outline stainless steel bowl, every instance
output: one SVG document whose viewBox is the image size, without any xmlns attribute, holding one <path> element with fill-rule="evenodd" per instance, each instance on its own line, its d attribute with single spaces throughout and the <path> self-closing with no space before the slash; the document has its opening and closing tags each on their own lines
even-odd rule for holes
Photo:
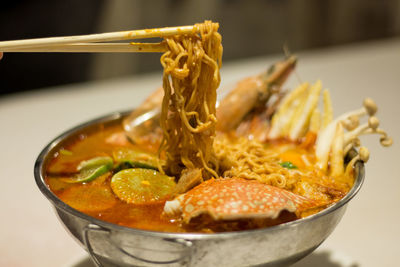
<svg viewBox="0 0 400 267">
<path fill-rule="evenodd" d="M 61 221 L 76 240 L 91 256 L 94 262 L 99 266 L 243 266 L 287 266 L 294 263 L 313 251 L 328 237 L 340 220 L 344 213 L 348 203 L 360 189 L 364 179 L 364 165 L 360 161 L 356 166 L 356 180 L 354 186 L 344 198 L 334 205 L 316 214 L 303 219 L 263 229 L 245 231 L 210 234 L 168 233 L 139 230 L 117 225 L 96 219 L 78 211 L 64 203 L 50 191 L 44 180 L 45 169 L 54 151 L 64 144 L 66 140 L 87 131 L 95 130 L 101 124 L 106 124 L 120 123 L 122 119 L 128 113 L 115 113 L 88 122 L 78 126 L 62 134 L 45 147 L 36 160 L 34 171 L 36 183 L 43 194 L 49 199 L 56 211 Z"/>
</svg>

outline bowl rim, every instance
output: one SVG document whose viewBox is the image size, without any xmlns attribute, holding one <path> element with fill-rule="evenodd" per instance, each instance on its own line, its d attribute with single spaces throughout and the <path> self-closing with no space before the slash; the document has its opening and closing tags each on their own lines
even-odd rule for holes
<svg viewBox="0 0 400 267">
<path fill-rule="evenodd" d="M 34 175 L 36 183 L 40 190 L 56 209 L 62 209 L 63 211 L 79 217 L 103 228 L 111 230 L 129 232 L 136 234 L 151 236 L 167 239 L 188 239 L 193 240 L 231 238 L 238 237 L 244 235 L 263 233 L 278 231 L 304 223 L 316 220 L 328 214 L 333 212 L 347 204 L 359 191 L 365 179 L 365 168 L 363 161 L 358 161 L 355 166 L 357 176 L 351 189 L 343 198 L 334 204 L 319 212 L 310 216 L 296 220 L 265 228 L 239 231 L 212 233 L 193 233 L 165 232 L 137 229 L 119 225 L 104 221 L 88 215 L 73 208 L 65 203 L 54 194 L 49 188 L 45 182 L 43 169 L 45 160 L 49 154 L 56 146 L 75 132 L 81 131 L 90 126 L 97 124 L 119 120 L 127 115 L 132 111 L 121 111 L 101 116 L 78 125 L 64 132 L 55 138 L 42 149 L 35 162 L 34 167 Z"/>
</svg>

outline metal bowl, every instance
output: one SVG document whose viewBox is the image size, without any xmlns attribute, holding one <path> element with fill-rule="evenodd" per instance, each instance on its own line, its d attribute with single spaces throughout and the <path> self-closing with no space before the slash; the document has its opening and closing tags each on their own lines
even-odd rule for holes
<svg viewBox="0 0 400 267">
<path fill-rule="evenodd" d="M 99 125 L 109 125 L 120 122 L 127 112 L 111 114 L 88 122 L 78 126 L 62 134 L 45 147 L 38 157 L 35 163 L 34 173 L 36 182 L 42 193 L 49 199 L 56 211 L 61 221 L 76 240 L 91 256 L 94 262 L 99 266 L 243 266 L 287 266 L 294 263 L 313 251 L 329 236 L 344 214 L 347 204 L 359 190 L 364 180 L 364 166 L 362 162 L 358 162 L 356 166 L 356 179 L 353 187 L 344 198 L 332 206 L 314 215 L 294 221 L 263 229 L 212 234 L 168 233 L 140 230 L 117 225 L 96 219 L 74 209 L 63 202 L 51 192 L 44 180 L 46 167 L 53 153 L 69 139 L 77 136 L 82 133 L 98 129 Z"/>
</svg>

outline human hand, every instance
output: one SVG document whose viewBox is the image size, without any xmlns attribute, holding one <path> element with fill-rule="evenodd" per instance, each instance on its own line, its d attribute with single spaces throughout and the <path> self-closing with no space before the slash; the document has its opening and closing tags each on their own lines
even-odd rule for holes
<svg viewBox="0 0 400 267">
<path fill-rule="evenodd" d="M 0 58 L 1 60 L 3 56 L 3 52 L 0 52 Z"/>
</svg>

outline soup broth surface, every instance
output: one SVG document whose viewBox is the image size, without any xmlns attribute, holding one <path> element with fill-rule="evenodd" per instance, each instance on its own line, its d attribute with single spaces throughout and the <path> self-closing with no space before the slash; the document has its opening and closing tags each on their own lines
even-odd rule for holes
<svg viewBox="0 0 400 267">
<path fill-rule="evenodd" d="M 140 147 L 129 142 L 118 145 L 109 141 L 112 136 L 124 133 L 120 123 L 106 126 L 99 125 L 87 132 L 68 139 L 52 156 L 47 166 L 45 180 L 51 191 L 64 202 L 76 210 L 101 220 L 123 226 L 146 230 L 169 232 L 208 232 L 210 229 L 200 229 L 193 225 L 184 227 L 180 219 L 168 217 L 163 214 L 165 200 L 142 204 L 129 204 L 119 199 L 112 190 L 110 183 L 113 173 L 109 172 L 89 182 L 77 183 L 68 183 L 63 180 L 76 174 L 78 165 L 82 161 L 101 156 L 111 156 L 116 149 L 126 148 L 131 149 L 139 149 L 157 156 L 158 142 L 142 144 Z M 315 160 L 314 150 L 301 148 L 300 145 L 286 140 L 281 140 L 265 146 L 279 154 L 283 161 L 289 159 L 298 166 L 299 170 L 312 171 Z M 335 186 L 342 195 L 331 201 L 336 203 L 351 187 L 354 181 L 350 178 Z M 281 216 L 276 220 L 270 221 L 272 225 L 292 220 L 297 218 L 283 211 Z M 302 216 L 305 216 L 317 212 L 325 207 L 320 207 Z M 307 161 L 309 165 L 302 164 Z"/>
</svg>

